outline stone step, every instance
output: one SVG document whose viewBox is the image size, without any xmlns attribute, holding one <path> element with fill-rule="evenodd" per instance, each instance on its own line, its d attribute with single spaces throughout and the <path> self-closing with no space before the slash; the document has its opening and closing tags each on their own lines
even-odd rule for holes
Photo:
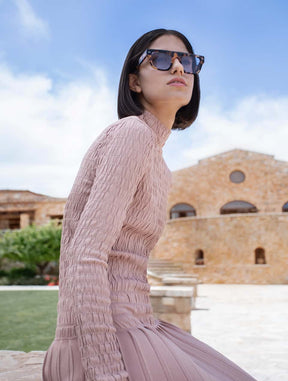
<svg viewBox="0 0 288 381">
<path fill-rule="evenodd" d="M 157 271 L 175 273 L 173 272 L 178 273 L 184 273 L 184 271 L 185 270 L 176 268 L 168 267 L 162 267 L 152 266 L 148 266 L 148 270 L 149 269 L 152 271 Z"/>
<path fill-rule="evenodd" d="M 179 285 L 188 285 L 193 286 L 194 290 L 194 296 L 197 297 L 197 285 L 200 283 L 197 275 L 185 272 L 182 265 L 179 263 L 175 263 L 171 261 L 162 259 L 151 258 L 149 259 L 147 273 L 150 284 L 161 285 L 159 284 L 172 286 Z"/>
</svg>

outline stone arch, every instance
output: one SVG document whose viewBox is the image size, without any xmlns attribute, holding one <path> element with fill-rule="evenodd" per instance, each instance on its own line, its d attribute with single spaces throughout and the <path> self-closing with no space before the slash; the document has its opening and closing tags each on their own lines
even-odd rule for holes
<svg viewBox="0 0 288 381">
<path fill-rule="evenodd" d="M 240 200 L 236 200 L 227 203 L 221 207 L 220 212 L 220 214 L 224 214 L 241 213 L 254 213 L 258 212 L 258 210 L 256 206 L 248 202 Z"/>
<path fill-rule="evenodd" d="M 191 205 L 186 203 L 179 203 L 175 205 L 170 209 L 170 219 L 177 218 L 187 217 L 192 216 L 196 216 L 196 212 L 195 208 Z"/>
<path fill-rule="evenodd" d="M 282 210 L 282 212 L 288 212 L 288 202 L 287 202 L 283 205 Z"/>
<path fill-rule="evenodd" d="M 203 250 L 199 249 L 198 248 L 195 252 L 195 265 L 204 265 L 205 263 L 204 257 L 204 253 Z"/>
<path fill-rule="evenodd" d="M 262 247 L 259 247 L 255 249 L 255 264 L 266 264 L 266 260 L 265 251 Z"/>
</svg>

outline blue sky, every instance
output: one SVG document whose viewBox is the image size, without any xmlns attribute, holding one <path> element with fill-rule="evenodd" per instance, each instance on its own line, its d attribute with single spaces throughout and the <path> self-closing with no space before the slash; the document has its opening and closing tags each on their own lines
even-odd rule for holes
<svg viewBox="0 0 288 381">
<path fill-rule="evenodd" d="M 163 153 L 169 169 L 174 170 L 196 164 L 198 160 L 235 148 L 240 148 L 272 155 L 277 159 L 288 161 L 287 141 L 288 137 L 288 92 L 287 87 L 288 47 L 288 1 L 249 0 L 245 2 L 237 0 L 161 1 L 136 2 L 131 0 L 115 1 L 69 0 L 0 0 L 0 113 L 1 149 L 0 159 L 1 189 L 25 189 L 54 196 L 67 197 L 85 151 L 102 130 L 116 119 L 116 102 L 118 82 L 124 59 L 130 47 L 139 36 L 149 30 L 161 27 L 178 30 L 185 34 L 191 42 L 196 53 L 204 55 L 206 60 L 200 76 L 202 96 L 199 118 L 192 126 L 184 131 L 173 131 L 165 145 Z"/>
</svg>

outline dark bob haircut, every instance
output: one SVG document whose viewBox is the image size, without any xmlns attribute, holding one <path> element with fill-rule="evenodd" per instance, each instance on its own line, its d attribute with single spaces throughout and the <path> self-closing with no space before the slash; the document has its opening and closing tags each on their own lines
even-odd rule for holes
<svg viewBox="0 0 288 381">
<path fill-rule="evenodd" d="M 132 46 L 129 51 L 125 60 L 120 78 L 118 92 L 118 115 L 119 119 L 133 115 L 139 115 L 143 113 L 144 109 L 138 98 L 137 93 L 133 92 L 129 87 L 129 73 L 137 73 L 137 67 L 139 58 L 144 51 L 149 47 L 151 43 L 159 37 L 165 35 L 172 35 L 178 37 L 185 45 L 189 53 L 195 54 L 191 45 L 187 38 L 181 33 L 174 30 L 160 29 L 156 29 L 142 35 Z M 199 108 L 200 96 L 199 75 L 194 73 L 194 85 L 191 99 L 189 103 L 181 108 L 177 111 L 172 129 L 183 130 L 192 124 L 197 118 Z"/>
</svg>

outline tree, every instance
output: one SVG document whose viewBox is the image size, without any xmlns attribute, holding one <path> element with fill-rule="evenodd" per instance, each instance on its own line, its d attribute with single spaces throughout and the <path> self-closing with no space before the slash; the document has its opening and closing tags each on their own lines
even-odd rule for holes
<svg viewBox="0 0 288 381">
<path fill-rule="evenodd" d="M 9 259 L 9 260 L 21 262 L 28 268 L 35 270 L 42 276 L 49 262 L 54 261 L 58 262 L 60 254 L 60 246 L 62 230 L 62 226 L 57 226 L 56 222 L 52 220 L 48 224 L 40 226 L 36 226 L 35 223 L 22 229 L 9 231 L 5 232 L 0 239 L 0 257 Z"/>
</svg>

